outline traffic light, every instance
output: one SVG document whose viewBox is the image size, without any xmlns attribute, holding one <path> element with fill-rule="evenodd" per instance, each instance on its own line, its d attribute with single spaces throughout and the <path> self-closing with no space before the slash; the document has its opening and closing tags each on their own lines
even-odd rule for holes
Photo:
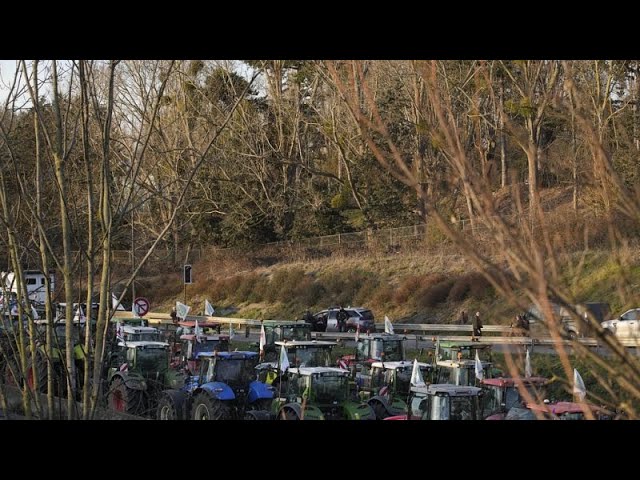
<svg viewBox="0 0 640 480">
<path fill-rule="evenodd" d="M 192 284 L 192 266 L 190 265 L 184 265 L 184 273 L 183 277 L 184 281 L 184 284 Z"/>
</svg>

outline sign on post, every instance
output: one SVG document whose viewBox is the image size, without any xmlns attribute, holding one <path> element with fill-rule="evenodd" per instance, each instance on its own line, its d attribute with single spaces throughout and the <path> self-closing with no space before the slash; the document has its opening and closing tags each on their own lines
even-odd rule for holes
<svg viewBox="0 0 640 480">
<path fill-rule="evenodd" d="M 184 266 L 184 275 L 183 273 L 184 284 L 192 284 L 192 266 L 187 264 L 185 265 Z"/>
<path fill-rule="evenodd" d="M 146 298 L 142 297 L 137 297 L 134 301 L 133 306 L 134 304 L 134 313 L 141 317 L 145 315 L 149 312 L 150 305 L 148 300 Z"/>
</svg>

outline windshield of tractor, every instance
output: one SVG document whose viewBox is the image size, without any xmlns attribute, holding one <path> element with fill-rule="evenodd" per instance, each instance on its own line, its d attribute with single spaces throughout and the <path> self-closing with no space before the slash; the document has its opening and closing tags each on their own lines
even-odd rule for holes
<svg viewBox="0 0 640 480">
<path fill-rule="evenodd" d="M 405 397 L 409 394 L 410 388 L 410 384 L 412 373 L 413 367 L 407 366 L 407 367 L 396 368 L 395 381 L 395 393 L 399 395 L 404 395 Z M 429 378 L 425 376 L 425 370 L 421 368 L 421 372 L 424 378 Z"/>
<path fill-rule="evenodd" d="M 300 367 L 327 367 L 331 366 L 331 361 L 330 350 L 326 348 L 315 348 L 296 348 L 288 353 L 289 358 L 292 358 L 295 366 Z"/>
<path fill-rule="evenodd" d="M 213 352 L 214 350 L 223 351 L 229 351 L 229 343 L 226 338 L 219 340 L 204 340 L 201 342 L 197 342 L 193 343 L 192 353 L 189 358 L 193 358 L 197 357 L 197 354 L 201 352 Z"/>
<path fill-rule="evenodd" d="M 138 348 L 136 351 L 136 370 L 152 372 L 159 371 L 163 371 L 168 369 L 169 354 L 167 348 Z"/>
<path fill-rule="evenodd" d="M 275 327 L 267 327 L 265 328 L 267 335 L 268 343 L 270 344 L 276 341 L 293 340 L 305 341 L 306 340 L 311 340 L 311 324 L 299 324 L 291 325 L 283 325 Z M 273 336 L 268 334 L 272 332 Z M 271 329 L 271 332 L 267 331 Z"/>
<path fill-rule="evenodd" d="M 390 340 L 376 339 L 371 341 L 371 347 L 370 358 L 387 361 L 401 361 L 404 357 L 403 340 Z M 384 358 L 382 355 L 384 352 Z"/>
<path fill-rule="evenodd" d="M 248 385 L 255 377 L 254 368 L 256 362 L 251 359 L 229 359 L 223 360 L 219 359 L 215 362 L 210 361 L 206 377 L 206 382 L 215 381 L 230 384 Z"/>
<path fill-rule="evenodd" d="M 53 342 L 56 347 L 64 349 L 66 345 L 66 327 L 63 323 L 55 326 L 53 331 L 54 335 Z M 79 340 L 79 333 L 77 328 L 74 325 L 72 328 L 72 341 L 77 344 Z"/>
<path fill-rule="evenodd" d="M 493 386 L 485 387 L 485 395 L 483 401 L 483 413 L 485 416 L 501 410 L 502 398 L 502 389 L 498 387 Z"/>
<path fill-rule="evenodd" d="M 314 374 L 312 389 L 314 399 L 317 403 L 324 404 L 338 403 L 347 399 L 348 391 L 348 377 L 343 375 L 325 374 Z"/>
<path fill-rule="evenodd" d="M 438 394 L 433 397 L 431 412 L 431 420 L 476 420 L 477 397 L 473 396 L 457 396 L 451 397 L 446 394 Z"/>
<path fill-rule="evenodd" d="M 418 394 L 412 397 L 410 405 L 410 418 L 413 420 L 427 420 L 428 408 L 428 398 L 423 394 Z"/>
<path fill-rule="evenodd" d="M 125 339 L 127 342 L 138 341 L 150 341 L 163 342 L 163 335 L 159 332 L 146 332 L 144 333 L 125 333 Z"/>
</svg>

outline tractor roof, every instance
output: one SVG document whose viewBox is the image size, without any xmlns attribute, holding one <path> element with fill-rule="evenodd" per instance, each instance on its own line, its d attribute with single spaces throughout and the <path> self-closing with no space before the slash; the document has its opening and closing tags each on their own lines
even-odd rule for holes
<svg viewBox="0 0 640 480">
<path fill-rule="evenodd" d="M 265 320 L 262 324 L 266 327 L 287 327 L 296 326 L 311 327 L 310 324 L 303 321 L 291 321 L 269 320 Z"/>
<path fill-rule="evenodd" d="M 369 334 L 360 334 L 359 338 L 362 340 L 363 339 L 390 341 L 395 340 L 404 340 L 403 336 L 397 334 L 377 333 L 371 333 Z"/>
<path fill-rule="evenodd" d="M 412 367 L 414 362 L 412 361 L 402 361 L 382 362 L 378 361 L 372 363 L 371 366 L 375 368 L 394 369 Z M 418 362 L 419 368 L 428 368 L 432 366 L 429 363 Z"/>
<path fill-rule="evenodd" d="M 482 349 L 491 348 L 492 344 L 482 344 L 477 342 L 463 341 L 456 341 L 451 340 L 447 341 L 440 341 L 440 348 L 449 348 L 472 349 Z"/>
<path fill-rule="evenodd" d="M 548 381 L 548 379 L 541 377 L 530 377 L 510 378 L 506 378 L 501 377 L 497 378 L 483 379 L 480 384 L 499 387 L 501 388 L 506 387 L 511 387 L 519 385 L 532 386 L 540 386 L 545 385 Z"/>
<path fill-rule="evenodd" d="M 534 411 L 545 412 L 560 415 L 567 413 L 583 413 L 584 411 L 580 403 L 570 402 L 556 402 L 558 403 L 541 404 L 527 403 L 527 408 Z M 613 415 L 613 413 L 606 410 L 606 409 L 590 404 L 585 405 L 594 412 L 598 412 Z"/>
<path fill-rule="evenodd" d="M 324 341 L 310 340 L 312 341 L 304 340 L 306 341 L 292 340 L 286 340 L 284 341 L 276 341 L 275 344 L 279 346 L 292 347 L 320 346 L 322 347 L 326 346 L 327 347 L 331 346 L 332 347 L 337 345 L 337 342 Z"/>
<path fill-rule="evenodd" d="M 149 341 L 132 341 L 124 342 L 120 341 L 117 345 L 129 348 L 165 348 L 169 346 L 169 344 L 165 342 Z"/>
<path fill-rule="evenodd" d="M 470 368 L 475 366 L 475 360 L 471 359 L 462 359 L 458 360 L 437 360 L 437 366 L 449 367 L 454 368 Z M 483 368 L 491 365 L 491 362 L 481 361 L 481 364 Z"/>
<path fill-rule="evenodd" d="M 411 391 L 433 395 L 438 394 L 446 394 L 450 396 L 477 396 L 482 390 L 481 388 L 472 386 L 458 386 L 451 384 L 432 384 L 424 387 L 411 387 Z"/>
<path fill-rule="evenodd" d="M 124 333 L 159 333 L 158 329 L 154 327 L 135 326 L 129 325 L 124 325 L 123 328 Z"/>
<path fill-rule="evenodd" d="M 298 374 L 306 376 L 317 374 L 330 374 L 342 376 L 346 376 L 349 375 L 349 371 L 343 369 L 332 367 L 302 367 L 298 368 L 290 368 L 289 370 L 290 374 Z"/>
<path fill-rule="evenodd" d="M 220 324 L 216 322 L 204 321 L 199 321 L 198 323 L 198 327 L 201 328 L 215 328 L 219 326 Z M 195 328 L 195 320 L 184 320 L 178 322 L 178 325 L 185 327 Z"/>
<path fill-rule="evenodd" d="M 229 340 L 229 335 L 224 334 L 220 334 L 208 335 L 199 334 L 198 337 L 199 339 L 207 341 L 218 341 Z M 180 336 L 180 340 L 194 340 L 196 336 L 195 334 L 185 334 Z"/>
<path fill-rule="evenodd" d="M 208 358 L 217 357 L 223 360 L 245 359 L 249 359 L 254 358 L 258 356 L 257 352 L 244 351 L 224 352 L 217 352 L 202 352 L 198 353 L 197 358 Z"/>
</svg>

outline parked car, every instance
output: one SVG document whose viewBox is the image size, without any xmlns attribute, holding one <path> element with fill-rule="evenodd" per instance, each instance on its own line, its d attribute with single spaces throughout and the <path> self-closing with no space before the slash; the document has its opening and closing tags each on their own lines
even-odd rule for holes
<svg viewBox="0 0 640 480">
<path fill-rule="evenodd" d="M 551 307 L 554 317 L 560 320 L 562 328 L 562 333 L 566 338 L 573 339 L 580 337 L 593 336 L 594 332 L 587 321 L 578 323 L 566 308 L 556 303 L 552 302 Z M 608 303 L 600 302 L 587 302 L 574 305 L 576 312 L 586 319 L 589 312 L 598 322 L 602 323 L 610 315 L 610 308 Z M 530 321 L 542 321 L 543 315 L 534 304 L 529 309 L 526 315 Z"/>
<path fill-rule="evenodd" d="M 640 338 L 640 308 L 636 308 L 627 311 L 617 318 L 606 321 L 602 323 L 602 327 L 619 337 L 628 338 Z"/>
<path fill-rule="evenodd" d="M 375 330 L 374 314 L 368 309 L 360 307 L 345 307 L 345 310 L 349 316 L 346 322 L 346 328 L 348 332 L 356 332 L 358 325 L 360 328 L 360 332 L 364 333 Z M 333 307 L 321 311 L 313 315 L 316 320 L 316 325 L 324 325 L 324 331 L 335 332 L 339 331 L 337 319 L 337 314 L 340 309 L 339 307 Z"/>
</svg>

